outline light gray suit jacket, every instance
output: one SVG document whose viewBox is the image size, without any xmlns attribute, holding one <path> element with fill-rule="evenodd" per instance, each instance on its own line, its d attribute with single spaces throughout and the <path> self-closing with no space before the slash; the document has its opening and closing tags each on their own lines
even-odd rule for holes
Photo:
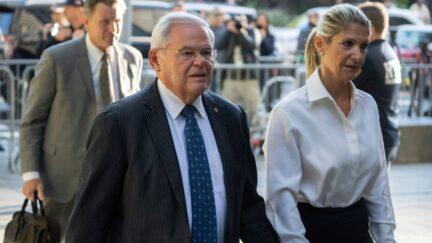
<svg viewBox="0 0 432 243">
<path fill-rule="evenodd" d="M 36 68 L 35 76 L 30 83 L 29 93 L 22 119 L 20 130 L 20 155 L 22 172 L 39 171 L 44 187 L 45 194 L 48 198 L 64 203 L 72 199 L 75 193 L 82 162 L 85 154 L 85 143 L 91 124 L 97 113 L 97 108 L 92 75 L 84 37 L 53 46 L 44 52 Z M 143 62 L 142 55 L 133 47 L 119 43 L 115 47 L 118 58 L 120 90 L 122 98 L 138 91 Z"/>
</svg>

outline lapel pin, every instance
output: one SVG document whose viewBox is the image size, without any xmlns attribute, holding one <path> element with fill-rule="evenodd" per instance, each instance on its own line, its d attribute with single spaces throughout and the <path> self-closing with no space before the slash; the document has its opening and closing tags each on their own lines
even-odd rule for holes
<svg viewBox="0 0 432 243">
<path fill-rule="evenodd" d="M 218 113 L 218 111 L 219 113 L 218 108 L 215 107 L 214 110 L 214 112 Z"/>
</svg>

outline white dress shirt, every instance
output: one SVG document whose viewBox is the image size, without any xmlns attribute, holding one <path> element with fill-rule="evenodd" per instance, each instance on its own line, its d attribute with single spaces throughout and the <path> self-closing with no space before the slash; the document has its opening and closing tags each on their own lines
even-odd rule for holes
<svg viewBox="0 0 432 243">
<path fill-rule="evenodd" d="M 85 42 L 92 75 L 93 86 L 95 93 L 96 101 L 98 108 L 98 114 L 101 110 L 100 106 L 101 102 L 101 98 L 99 94 L 99 84 L 100 68 L 102 64 L 102 57 L 104 53 L 99 49 L 92 43 L 88 34 L 85 37 Z M 119 78 L 119 71 L 116 53 L 114 50 L 116 48 L 112 47 L 109 52 L 110 56 L 109 62 L 110 66 L 109 69 L 111 73 L 112 77 L 115 99 L 117 101 L 120 97 L 120 89 L 118 80 Z M 23 180 L 24 182 L 32 179 L 36 179 L 40 178 L 39 172 L 35 171 L 31 171 L 29 172 L 23 173 Z M 70 98 L 75 98 L 74 96 Z"/>
<path fill-rule="evenodd" d="M 86 35 L 85 39 L 90 66 L 93 79 L 93 85 L 95 93 L 96 100 L 98 104 L 99 109 L 98 114 L 102 108 L 99 107 L 102 102 L 101 100 L 99 79 L 100 75 L 100 70 L 102 63 L 102 56 L 105 54 L 91 42 L 89 35 Z M 114 100 L 120 100 L 119 74 L 118 67 L 117 54 L 113 46 L 108 50 L 109 58 L 109 71 L 111 76 L 111 80 L 113 81 L 112 85 L 114 92 Z"/>
<path fill-rule="evenodd" d="M 346 207 L 364 198 L 369 212 L 370 230 L 372 236 L 377 243 L 395 242 L 393 232 L 395 228 L 395 222 L 389 187 L 386 162 L 377 106 L 373 98 L 365 92 L 356 89 L 352 82 L 351 110 L 347 118 L 323 85 L 316 69 L 304 86 L 290 93 L 279 102 L 271 113 L 263 149 L 266 162 L 267 174 L 267 194 L 266 209 L 268 217 L 284 243 L 300 243 L 308 242 L 304 235 L 305 229 L 300 217 L 297 207 L 297 202 L 304 202 L 317 207 Z"/>
<path fill-rule="evenodd" d="M 216 208 L 217 226 L 217 233 L 218 243 L 224 243 L 224 235 L 227 209 L 226 204 L 226 198 L 224 180 L 224 173 L 222 163 L 214 135 L 209 120 L 202 102 L 202 98 L 200 95 L 192 104 L 198 111 L 196 115 L 198 125 L 202 134 L 206 150 L 210 169 Z M 189 176 L 188 161 L 186 150 L 186 144 L 184 132 L 185 122 L 185 118 L 180 115 L 181 112 L 186 105 L 158 79 L 158 87 L 166 113 L 174 143 L 181 173 L 190 229 L 192 225 L 192 215 L 191 200 Z"/>
</svg>

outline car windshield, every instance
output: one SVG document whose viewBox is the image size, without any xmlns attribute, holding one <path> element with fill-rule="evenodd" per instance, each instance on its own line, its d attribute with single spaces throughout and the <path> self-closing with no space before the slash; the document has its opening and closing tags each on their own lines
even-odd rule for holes
<svg viewBox="0 0 432 243">
<path fill-rule="evenodd" d="M 133 12 L 132 23 L 133 21 L 132 34 L 134 36 L 150 36 L 153 29 L 159 19 L 160 18 L 168 13 L 169 13 L 169 9 L 153 9 L 136 7 Z"/>
<path fill-rule="evenodd" d="M 398 31 L 397 34 L 397 40 L 396 38 L 397 43 L 399 43 L 400 48 L 407 49 L 411 49 L 418 48 L 421 40 L 430 40 L 429 35 L 430 37 L 431 33 L 414 31 Z"/>
<path fill-rule="evenodd" d="M 12 13 L 10 12 L 0 12 L 0 28 L 5 34 L 8 33 L 12 19 Z"/>
<path fill-rule="evenodd" d="M 396 26 L 406 24 L 413 24 L 410 20 L 405 17 L 395 16 L 391 16 L 389 19 L 389 26 Z"/>
</svg>

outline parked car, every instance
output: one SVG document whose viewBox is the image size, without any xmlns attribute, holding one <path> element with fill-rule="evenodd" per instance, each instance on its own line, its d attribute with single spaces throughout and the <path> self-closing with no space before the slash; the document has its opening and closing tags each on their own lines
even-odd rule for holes
<svg viewBox="0 0 432 243">
<path fill-rule="evenodd" d="M 411 11 L 407 9 L 393 8 L 388 9 L 389 18 L 389 30 L 388 37 L 389 41 L 392 34 L 394 36 L 397 29 L 399 25 L 404 25 L 409 24 L 413 26 L 424 26 L 424 23 L 420 19 L 413 15 Z M 308 24 L 308 19 L 307 14 L 309 11 L 316 12 L 321 16 L 331 7 L 316 7 L 309 9 L 292 20 L 288 25 L 289 27 L 298 30 L 290 32 L 291 37 L 284 37 L 295 42 L 289 42 L 290 47 L 291 46 L 297 46 L 297 37 L 300 29 L 301 29 Z M 284 42 L 287 44 L 288 42 Z"/>
<path fill-rule="evenodd" d="M 0 34 L 0 54 L 5 58 L 38 58 L 42 51 L 43 42 L 42 33 L 44 25 L 51 21 L 50 8 L 56 4 L 63 4 L 67 0 L 0 0 L 0 28 L 3 35 Z M 166 2 L 156 1 L 151 1 L 131 0 L 129 7 L 131 15 L 125 15 L 125 24 L 130 28 L 123 28 L 129 32 L 123 34 L 123 40 L 130 43 L 141 51 L 144 57 L 146 57 L 150 46 L 150 35 L 158 19 L 170 11 L 172 4 Z"/>
<path fill-rule="evenodd" d="M 129 7 L 131 12 L 131 17 L 125 15 L 125 24 L 132 27 L 129 29 L 129 33 L 123 33 L 123 35 L 126 35 L 125 40 L 130 44 L 138 49 L 142 54 L 144 58 L 148 58 L 148 53 L 150 49 L 150 39 L 153 29 L 160 17 L 164 16 L 171 11 L 172 4 L 170 3 L 158 1 L 132 0 Z M 125 28 L 126 30 L 129 28 Z"/>
<path fill-rule="evenodd" d="M 276 46 L 277 50 L 277 54 L 282 56 L 285 57 L 285 61 L 293 61 L 295 52 L 296 52 L 298 35 L 299 35 L 299 30 L 295 28 L 277 27 L 273 27 L 272 29 L 271 27 L 271 32 L 275 37 Z"/>
<path fill-rule="evenodd" d="M 45 24 L 51 21 L 50 12 L 50 7 L 54 4 L 63 2 L 66 0 L 0 0 L 0 28 L 3 32 L 3 36 L 0 40 L 3 47 L 3 54 L 4 58 L 36 58 L 40 55 L 42 44 L 42 31 Z"/>
<path fill-rule="evenodd" d="M 235 18 L 235 17 L 243 15 L 247 17 L 249 22 L 250 22 L 254 21 L 257 15 L 257 10 L 254 8 L 247 7 L 234 5 L 231 5 L 219 3 L 213 3 L 191 2 L 186 2 L 184 5 L 186 11 L 195 14 L 199 15 L 204 16 L 208 13 L 217 8 L 228 14 L 227 17 Z"/>
<path fill-rule="evenodd" d="M 432 25 L 401 25 L 397 27 L 396 32 L 395 40 L 399 48 L 399 54 L 402 62 L 409 63 L 414 63 L 418 62 L 421 52 L 421 45 L 427 45 L 432 42 Z"/>
<path fill-rule="evenodd" d="M 50 7 L 56 4 L 62 4 L 67 0 L 0 0 L 0 28 L 3 33 L 0 37 L 0 54 L 6 58 L 38 58 L 42 50 L 41 48 L 43 43 L 42 36 L 43 26 L 51 21 L 50 12 Z M 124 18 L 124 31 L 122 34 L 122 40 L 136 47 L 142 54 L 144 58 L 148 58 L 148 52 L 150 48 L 150 39 L 151 33 L 159 18 L 170 12 L 173 5 L 174 4 L 162 1 L 130 0 L 127 13 Z M 254 19 L 257 14 L 256 9 L 245 7 L 221 4 L 199 3 L 185 3 L 186 11 L 197 14 L 204 12 L 210 11 L 217 7 L 226 12 L 230 16 L 245 15 L 250 20 Z"/>
<path fill-rule="evenodd" d="M 160 17 L 170 12 L 173 5 L 172 3 L 157 1 L 137 0 L 133 0 L 129 3 L 132 10 L 132 17 L 125 20 L 130 22 L 129 26 L 133 26 L 126 40 L 131 44 L 140 50 L 144 58 L 148 58 L 148 53 L 150 49 L 150 38 L 152 30 Z M 257 11 L 253 8 L 231 5 L 211 3 L 200 3 L 187 2 L 184 5 L 186 11 L 206 18 L 206 13 L 210 12 L 215 8 L 219 8 L 227 14 L 227 17 L 233 17 L 241 15 L 245 15 L 251 22 L 257 15 Z"/>
<path fill-rule="evenodd" d="M 408 9 L 396 8 L 391 8 L 387 9 L 389 16 L 389 27 L 391 28 L 400 25 L 408 24 L 417 25 L 423 25 L 425 24 Z M 307 11 L 313 11 L 319 13 L 320 17 L 331 7 L 316 7 L 308 10 L 303 13 L 298 17 L 294 19 L 292 23 L 288 24 L 292 27 L 300 28 L 308 24 Z"/>
<path fill-rule="evenodd" d="M 4 35 L 0 26 L 0 59 L 4 59 L 4 46 L 5 40 Z"/>
<path fill-rule="evenodd" d="M 388 8 L 387 11 L 389 15 L 389 26 L 392 27 L 405 24 L 424 25 L 423 21 L 422 21 L 413 14 L 411 10 L 407 9 L 399 8 Z M 300 28 L 308 23 L 307 15 L 307 12 L 312 11 L 319 13 L 320 17 L 321 16 L 331 7 L 316 7 L 308 10 L 303 13 L 292 22 L 290 26 Z"/>
<path fill-rule="evenodd" d="M 388 8 L 389 18 L 389 25 L 390 27 L 402 25 L 406 24 L 419 25 L 424 25 L 424 22 L 417 17 L 417 16 L 413 14 L 411 10 L 407 9 L 395 8 L 390 8 L 389 10 Z"/>
<path fill-rule="evenodd" d="M 389 9 L 388 8 L 389 18 L 389 34 L 394 36 L 399 25 L 419 25 L 421 26 L 425 23 L 417 17 L 417 16 L 413 14 L 411 10 L 407 9 L 393 8 Z"/>
</svg>

